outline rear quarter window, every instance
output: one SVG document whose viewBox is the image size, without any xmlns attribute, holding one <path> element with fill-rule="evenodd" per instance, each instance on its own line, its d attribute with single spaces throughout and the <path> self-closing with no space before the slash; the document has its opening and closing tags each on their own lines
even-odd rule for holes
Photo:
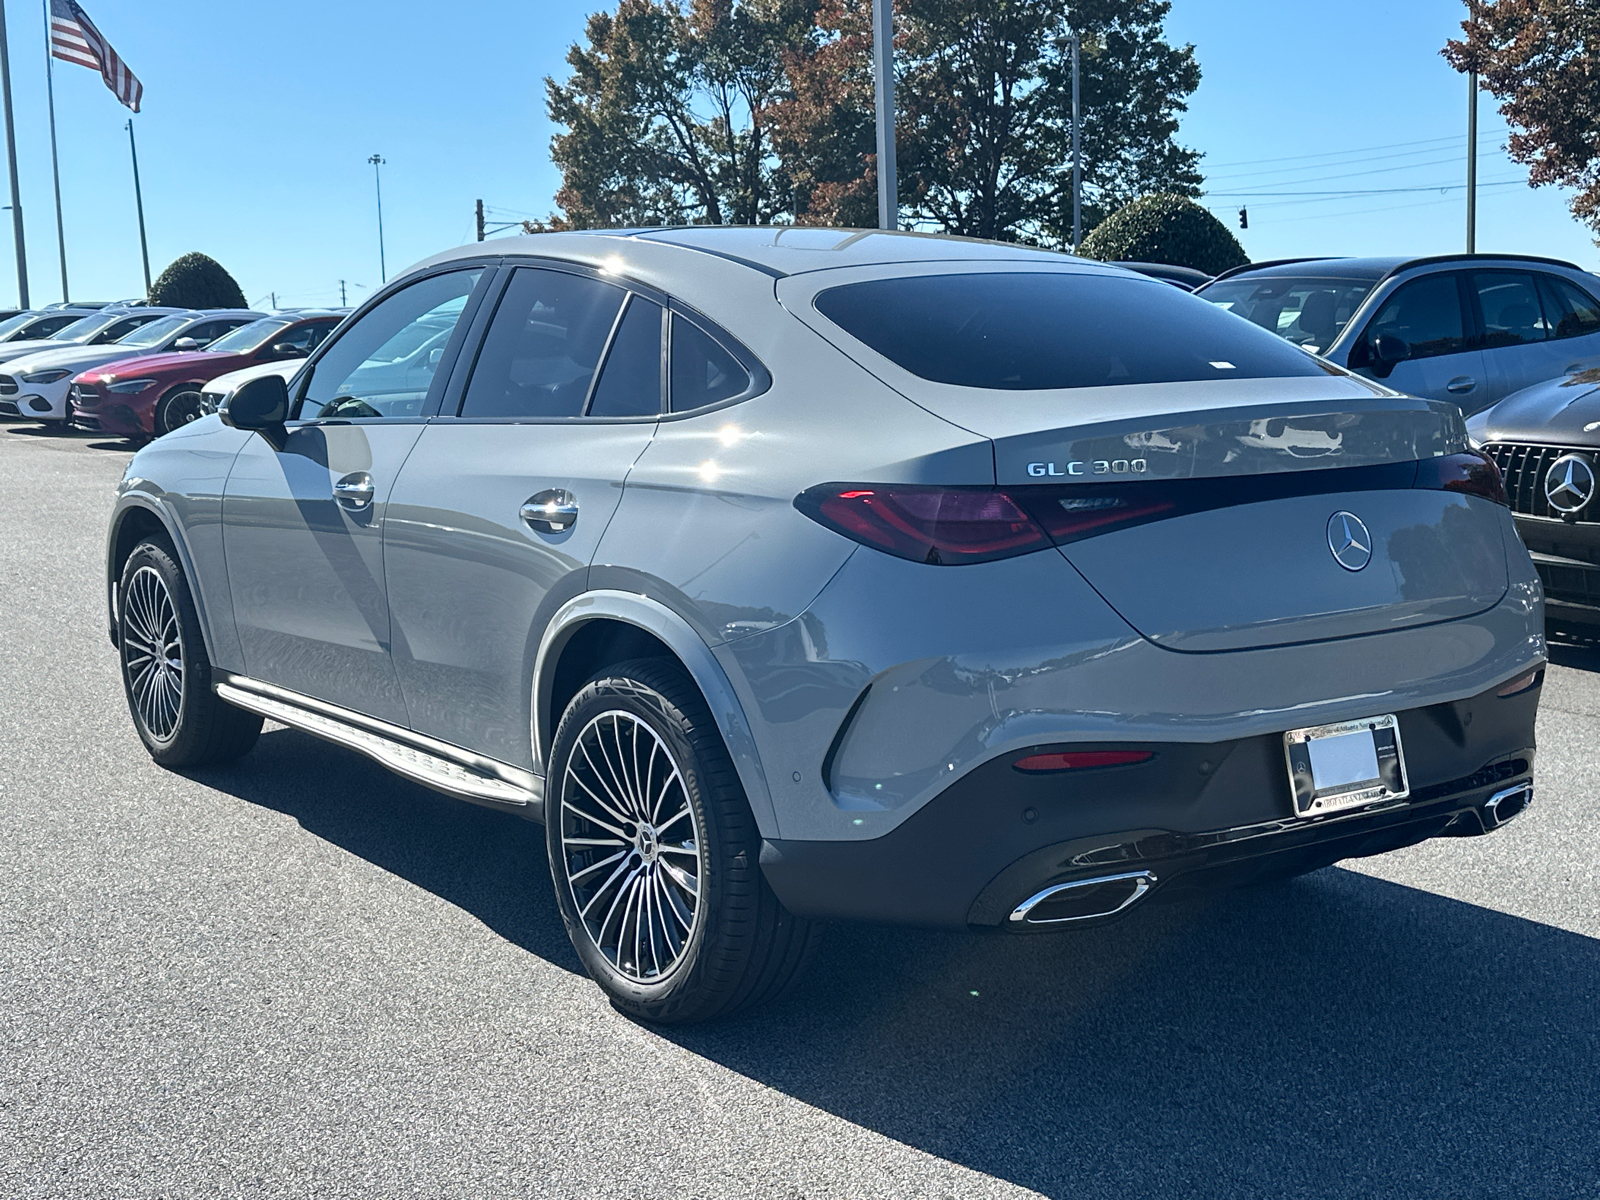
<svg viewBox="0 0 1600 1200">
<path fill-rule="evenodd" d="M 813 304 L 822 315 L 908 372 L 932 382 L 987 390 L 1022 391 L 1224 379 L 1313 376 L 1333 370 L 1280 338 L 1203 300 L 1154 279 L 1062 272 L 992 273 L 894 277 L 844 285 L 819 292 Z"/>
</svg>

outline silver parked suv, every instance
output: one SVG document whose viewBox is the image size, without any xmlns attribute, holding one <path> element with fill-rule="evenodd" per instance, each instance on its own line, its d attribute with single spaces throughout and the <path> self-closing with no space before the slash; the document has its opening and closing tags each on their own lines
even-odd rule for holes
<svg viewBox="0 0 1600 1200">
<path fill-rule="evenodd" d="M 420 263 L 349 319 L 288 383 L 272 374 L 239 385 L 220 411 L 157 440 L 133 458 L 115 501 L 107 560 L 112 629 L 138 734 L 158 762 L 178 766 L 244 755 L 268 718 L 350 747 L 440 791 L 544 820 L 558 905 L 582 961 L 620 1009 L 656 1021 L 698 1020 L 768 998 L 793 980 L 829 917 L 1029 932 L 1080 927 L 1157 897 L 1288 875 L 1444 835 L 1486 834 L 1529 803 L 1543 650 L 1540 590 L 1492 463 L 1470 450 L 1454 404 L 1406 397 L 1317 360 L 1264 330 L 1155 279 L 1023 247 L 884 232 L 700 228 L 540 236 L 472 246 Z"/>
</svg>

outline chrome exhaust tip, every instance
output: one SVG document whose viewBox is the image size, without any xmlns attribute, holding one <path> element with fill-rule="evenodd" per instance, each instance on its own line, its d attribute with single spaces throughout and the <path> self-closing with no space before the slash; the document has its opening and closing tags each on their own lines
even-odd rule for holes
<svg viewBox="0 0 1600 1200">
<path fill-rule="evenodd" d="M 1043 889 L 1020 904 L 1009 915 L 1009 922 L 1032 926 L 1056 925 L 1108 917 L 1124 911 L 1145 897 L 1158 880 L 1152 872 L 1142 870 L 1057 884 Z"/>
<path fill-rule="evenodd" d="M 1494 794 L 1479 810 L 1479 815 L 1486 832 L 1499 828 L 1526 810 L 1532 804 L 1533 790 L 1531 782 L 1524 782 L 1502 790 Z"/>
</svg>

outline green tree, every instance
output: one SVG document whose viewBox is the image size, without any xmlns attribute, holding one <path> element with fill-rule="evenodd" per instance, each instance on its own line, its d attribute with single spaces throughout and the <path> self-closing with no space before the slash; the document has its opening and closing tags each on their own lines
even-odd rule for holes
<svg viewBox="0 0 1600 1200">
<path fill-rule="evenodd" d="M 217 261 L 202 253 L 190 252 L 174 260 L 160 275 L 152 285 L 148 299 L 151 305 L 184 308 L 247 308 L 246 300 L 237 282 Z"/>
<path fill-rule="evenodd" d="M 765 113 L 784 85 L 781 49 L 802 39 L 811 22 L 810 0 L 692 0 L 687 11 L 673 0 L 621 0 L 615 13 L 597 13 L 588 20 L 585 44 L 574 44 L 566 57 L 573 74 L 563 83 L 545 79 L 550 120 L 565 130 L 551 139 L 552 158 L 564 173 L 554 228 L 688 222 L 761 224 L 792 210 L 792 189 L 772 149 Z"/>
<path fill-rule="evenodd" d="M 896 9 L 897 160 L 903 216 L 909 224 L 964 235 L 1062 245 L 1071 237 L 1071 77 L 1066 35 L 1075 28 L 1081 37 L 1081 95 L 1085 230 L 1132 199 L 1149 193 L 1199 194 L 1198 154 L 1174 141 L 1179 117 L 1201 77 L 1192 46 L 1173 47 L 1163 37 L 1167 0 L 900 0 Z M 801 220 L 827 224 L 870 224 L 876 179 L 871 68 L 870 0 L 825 0 L 817 15 L 817 34 L 784 58 L 791 92 L 773 108 L 772 121 L 780 154 L 801 195 Z"/>
<path fill-rule="evenodd" d="M 1464 39 L 1449 41 L 1442 53 L 1458 71 L 1478 70 L 1482 85 L 1501 101 L 1500 111 L 1512 128 L 1508 141 L 1509 156 L 1528 167 L 1531 186 L 1554 184 L 1577 190 L 1569 205 L 1574 215 L 1600 235 L 1600 71 L 1600 6 L 1590 0 L 1479 0 L 1470 19 L 1463 23 Z"/>
<path fill-rule="evenodd" d="M 1240 243 L 1222 222 L 1193 200 L 1177 195 L 1158 195 L 1140 199 L 1108 217 L 1082 242 L 1083 255 L 1105 261 L 1129 261 L 1159 263 L 1189 267 L 1214 275 L 1249 261 Z"/>
</svg>

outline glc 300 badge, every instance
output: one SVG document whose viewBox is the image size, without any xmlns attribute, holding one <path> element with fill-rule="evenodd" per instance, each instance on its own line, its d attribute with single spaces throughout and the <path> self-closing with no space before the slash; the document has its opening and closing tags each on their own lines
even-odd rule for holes
<svg viewBox="0 0 1600 1200">
<path fill-rule="evenodd" d="M 1556 459 L 1546 474 L 1544 486 L 1546 499 L 1552 509 L 1561 514 L 1574 514 L 1585 508 L 1594 496 L 1596 485 L 1596 475 L 1588 459 L 1576 454 L 1569 454 Z"/>
<path fill-rule="evenodd" d="M 1143 474 L 1147 468 L 1147 462 L 1144 458 L 1132 459 L 1102 460 L 1071 460 L 1064 464 L 1037 462 L 1027 464 L 1027 474 L 1032 477 L 1058 477 L 1112 474 Z"/>
<path fill-rule="evenodd" d="M 1372 541 L 1369 531 L 1360 518 L 1349 512 L 1341 510 L 1334 513 L 1329 520 L 1327 530 L 1328 545 L 1335 560 L 1342 568 L 1353 572 L 1362 570 L 1370 561 L 1372 554 Z"/>
</svg>

